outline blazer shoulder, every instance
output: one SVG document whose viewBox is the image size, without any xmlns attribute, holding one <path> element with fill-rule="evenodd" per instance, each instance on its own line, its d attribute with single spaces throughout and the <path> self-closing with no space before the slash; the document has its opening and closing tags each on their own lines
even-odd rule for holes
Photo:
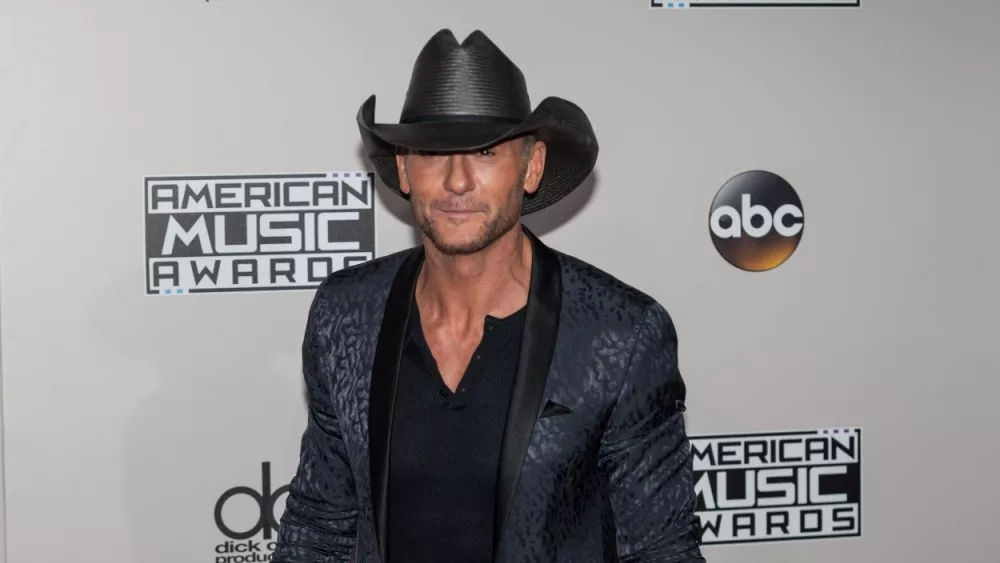
<svg viewBox="0 0 1000 563">
<path fill-rule="evenodd" d="M 416 249 L 409 248 L 355 265 L 343 268 L 330 274 L 319 284 L 314 292 L 309 310 L 310 321 L 321 324 L 342 317 L 354 317 L 359 314 L 368 315 L 383 305 L 399 267 L 407 256 Z"/>
<path fill-rule="evenodd" d="M 316 294 L 322 293 L 332 297 L 339 293 L 354 293 L 364 290 L 375 292 L 384 285 L 387 290 L 391 284 L 399 267 L 403 261 L 416 248 L 408 248 L 393 253 L 335 271 L 325 278 L 317 288 Z"/>
<path fill-rule="evenodd" d="M 563 305 L 570 313 L 605 325 L 633 327 L 643 321 L 647 313 L 668 316 L 665 307 L 649 294 L 633 285 L 625 282 L 611 273 L 573 255 L 556 251 L 562 266 L 563 299 L 568 301 Z"/>
</svg>

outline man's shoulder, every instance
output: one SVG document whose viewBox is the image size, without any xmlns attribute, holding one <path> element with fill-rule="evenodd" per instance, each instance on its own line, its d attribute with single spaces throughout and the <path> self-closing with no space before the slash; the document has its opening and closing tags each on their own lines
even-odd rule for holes
<svg viewBox="0 0 1000 563">
<path fill-rule="evenodd" d="M 641 322 L 648 313 L 667 316 L 666 308 L 647 292 L 623 280 L 606 270 L 567 252 L 555 250 L 561 264 L 563 290 L 564 310 L 581 320 L 588 320 L 612 326 L 623 326 L 633 327 Z"/>
<path fill-rule="evenodd" d="M 391 283 L 399 266 L 408 255 L 418 249 L 414 248 L 407 248 L 396 252 L 337 270 L 329 275 L 321 285 L 331 288 L 347 288 L 387 280 Z"/>
<path fill-rule="evenodd" d="M 408 248 L 384 256 L 371 259 L 362 263 L 342 268 L 330 274 L 320 283 L 315 292 L 314 303 L 341 304 L 359 303 L 374 300 L 384 300 L 395 278 L 395 274 L 404 260 L 416 248 Z"/>
</svg>

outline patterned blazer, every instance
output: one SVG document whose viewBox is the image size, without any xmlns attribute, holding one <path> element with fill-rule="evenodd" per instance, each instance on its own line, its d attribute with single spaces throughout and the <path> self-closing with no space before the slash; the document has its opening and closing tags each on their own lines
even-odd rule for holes
<svg viewBox="0 0 1000 563">
<path fill-rule="evenodd" d="M 677 366 L 677 334 L 667 311 L 651 297 L 587 263 L 550 248 L 525 228 L 534 250 L 524 332 L 498 467 L 494 536 L 496 563 L 705 562 L 700 550 L 690 450 L 684 422 L 685 385 Z M 299 464 L 287 497 L 272 563 L 385 562 L 387 519 L 388 453 L 397 375 L 416 279 L 425 254 L 420 246 L 335 272 L 318 287 L 309 311 L 303 346 L 303 370 L 309 398 L 308 421 L 302 437 Z"/>
</svg>

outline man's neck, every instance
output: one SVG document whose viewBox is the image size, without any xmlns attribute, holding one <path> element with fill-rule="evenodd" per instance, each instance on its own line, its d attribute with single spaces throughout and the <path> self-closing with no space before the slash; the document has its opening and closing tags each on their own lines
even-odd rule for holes
<svg viewBox="0 0 1000 563">
<path fill-rule="evenodd" d="M 518 225 L 486 249 L 471 255 L 445 255 L 428 243 L 425 254 L 426 258 L 417 283 L 416 294 L 422 317 L 435 324 L 443 322 L 454 325 L 460 330 L 480 324 L 484 316 L 506 317 L 523 307 L 527 300 L 530 278 L 532 254 L 530 241 Z"/>
</svg>

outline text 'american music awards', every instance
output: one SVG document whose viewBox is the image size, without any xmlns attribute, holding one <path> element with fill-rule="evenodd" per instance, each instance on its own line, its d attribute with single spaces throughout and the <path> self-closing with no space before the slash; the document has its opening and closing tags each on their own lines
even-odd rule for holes
<svg viewBox="0 0 1000 563">
<path fill-rule="evenodd" d="M 691 437 L 697 506 L 696 511 L 702 530 L 704 544 L 722 544 L 861 536 L 861 428 L 843 428 L 800 431 Z"/>
<path fill-rule="evenodd" d="M 145 178 L 145 231 L 146 293 L 150 295 L 299 289 L 314 288 L 330 274 L 340 269 L 371 260 L 375 256 L 374 173 L 353 171 L 306 174 L 202 176 L 166 176 Z"/>
</svg>

